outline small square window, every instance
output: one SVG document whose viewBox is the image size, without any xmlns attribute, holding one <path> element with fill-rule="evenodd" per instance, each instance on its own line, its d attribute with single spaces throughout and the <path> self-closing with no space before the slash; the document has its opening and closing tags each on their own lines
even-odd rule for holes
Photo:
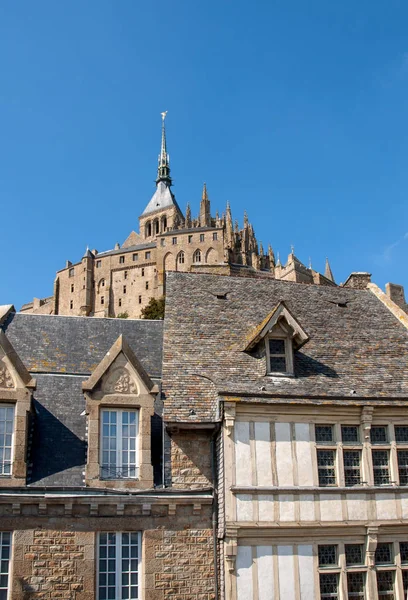
<svg viewBox="0 0 408 600">
<path fill-rule="evenodd" d="M 213 232 L 213 241 L 216 241 L 218 236 L 217 232 Z"/>
<path fill-rule="evenodd" d="M 177 245 L 177 237 L 173 237 L 172 239 L 172 243 L 173 245 Z"/>
<path fill-rule="evenodd" d="M 316 443 L 331 443 L 334 441 L 333 432 L 333 425 L 315 425 L 315 437 Z"/>
<path fill-rule="evenodd" d="M 124 264 L 125 260 L 125 256 L 120 256 L 119 258 L 119 262 L 120 264 Z"/>
<path fill-rule="evenodd" d="M 337 545 L 319 545 L 318 548 L 319 567 L 332 566 L 337 566 L 338 562 L 337 553 Z"/>
<path fill-rule="evenodd" d="M 200 242 L 204 242 L 205 238 L 205 235 L 204 234 L 200 234 Z"/>
<path fill-rule="evenodd" d="M 408 426 L 395 426 L 395 435 L 396 443 L 399 444 L 408 444 Z"/>
<path fill-rule="evenodd" d="M 100 268 L 101 266 L 101 262 L 102 262 L 101 260 L 97 260 L 96 263 L 96 268 Z"/>
<path fill-rule="evenodd" d="M 378 543 L 375 553 L 375 564 L 380 565 L 393 564 L 394 560 L 392 546 L 394 545 L 391 543 Z"/>
<path fill-rule="evenodd" d="M 138 261 L 138 253 L 134 253 L 132 256 L 132 258 L 134 262 L 137 261 Z"/>
<path fill-rule="evenodd" d="M 342 425 L 341 428 L 342 442 L 345 444 L 360 444 L 360 439 L 359 426 Z"/>
<path fill-rule="evenodd" d="M 345 546 L 346 566 L 359 565 L 364 564 L 364 556 L 363 545 L 359 544 L 346 544 Z"/>
<path fill-rule="evenodd" d="M 406 564 L 408 563 L 408 542 L 400 542 L 400 553 L 401 563 Z"/>
<path fill-rule="evenodd" d="M 75 272 L 74 268 L 70 268 L 69 271 L 69 277 L 73 277 L 75 273 Z"/>
<path fill-rule="evenodd" d="M 128 271 L 124 271 L 124 279 L 127 279 L 128 277 Z"/>
<path fill-rule="evenodd" d="M 385 426 L 372 426 L 370 432 L 371 445 L 372 444 L 386 444 L 388 441 L 387 431 L 387 427 Z"/>
<path fill-rule="evenodd" d="M 193 235 L 188 235 L 188 243 L 192 243 L 193 239 Z"/>
<path fill-rule="evenodd" d="M 151 252 L 150 251 L 146 251 L 148 252 L 145 252 L 145 258 L 146 260 L 150 260 L 151 256 Z"/>
</svg>

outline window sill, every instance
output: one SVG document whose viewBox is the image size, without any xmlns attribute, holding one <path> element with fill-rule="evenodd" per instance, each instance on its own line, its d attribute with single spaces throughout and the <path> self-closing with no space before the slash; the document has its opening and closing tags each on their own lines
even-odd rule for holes
<svg viewBox="0 0 408 600">
<path fill-rule="evenodd" d="M 266 377 L 270 377 L 270 378 L 274 377 L 287 378 L 293 378 L 295 377 L 294 373 L 288 373 L 290 372 L 285 373 L 275 372 L 271 372 L 266 374 Z"/>
</svg>

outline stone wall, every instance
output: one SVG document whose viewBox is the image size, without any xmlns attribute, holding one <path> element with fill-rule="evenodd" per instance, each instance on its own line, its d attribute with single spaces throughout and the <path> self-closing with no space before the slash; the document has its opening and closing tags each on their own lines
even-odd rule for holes
<svg viewBox="0 0 408 600">
<path fill-rule="evenodd" d="M 211 472 L 211 434 L 207 432 L 202 432 L 196 430 L 189 432 L 183 432 L 176 434 L 172 434 L 171 441 L 171 462 L 172 484 L 173 488 L 182 489 L 188 488 L 193 489 L 207 488 L 211 486 L 212 475 Z"/>
</svg>

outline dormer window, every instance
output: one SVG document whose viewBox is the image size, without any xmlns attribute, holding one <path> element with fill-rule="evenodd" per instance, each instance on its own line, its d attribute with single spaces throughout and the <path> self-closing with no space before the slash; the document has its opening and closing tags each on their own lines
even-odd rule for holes
<svg viewBox="0 0 408 600">
<path fill-rule="evenodd" d="M 268 367 L 268 373 L 273 374 L 293 374 L 292 341 L 287 338 L 280 338 L 268 337 L 266 340 L 266 351 Z"/>
</svg>

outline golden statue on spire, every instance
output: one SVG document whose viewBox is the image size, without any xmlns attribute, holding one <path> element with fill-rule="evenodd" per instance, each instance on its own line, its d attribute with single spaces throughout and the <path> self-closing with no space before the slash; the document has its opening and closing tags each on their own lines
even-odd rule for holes
<svg viewBox="0 0 408 600">
<path fill-rule="evenodd" d="M 166 117 L 168 111 L 165 111 L 161 113 L 162 119 L 164 121 Z"/>
</svg>

